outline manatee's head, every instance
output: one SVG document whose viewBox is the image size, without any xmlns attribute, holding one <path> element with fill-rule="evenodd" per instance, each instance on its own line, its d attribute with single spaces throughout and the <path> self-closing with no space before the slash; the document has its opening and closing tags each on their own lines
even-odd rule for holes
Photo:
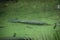
<svg viewBox="0 0 60 40">
<path fill-rule="evenodd" d="M 9 19 L 8 22 L 14 22 L 12 23 L 17 22 L 19 21 L 18 18 L 12 18 L 14 19 Z"/>
</svg>

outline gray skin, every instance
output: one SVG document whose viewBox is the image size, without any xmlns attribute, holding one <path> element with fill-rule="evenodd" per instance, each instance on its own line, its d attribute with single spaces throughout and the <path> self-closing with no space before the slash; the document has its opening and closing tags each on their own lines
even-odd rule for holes
<svg viewBox="0 0 60 40">
<path fill-rule="evenodd" d="M 22 23 L 26 24 L 37 25 L 49 25 L 49 24 L 41 21 L 29 20 L 21 20 L 15 19 L 11 19 L 10 22 L 15 23 Z"/>
</svg>

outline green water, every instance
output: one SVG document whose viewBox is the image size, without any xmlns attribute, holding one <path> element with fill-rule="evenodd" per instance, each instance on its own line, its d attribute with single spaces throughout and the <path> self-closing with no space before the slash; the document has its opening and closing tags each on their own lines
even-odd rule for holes
<svg viewBox="0 0 60 40">
<path fill-rule="evenodd" d="M 5 8 L 2 8 L 0 13 L 1 15 L 0 20 L 0 24 L 5 26 L 3 27 L 5 28 L 0 28 L 0 32 L 1 30 L 0 34 L 1 36 L 0 37 L 10 37 L 11 36 L 12 37 L 14 33 L 16 33 L 16 37 L 30 37 L 34 39 L 35 40 L 59 40 L 60 38 L 60 36 L 58 36 L 60 32 L 57 31 L 60 29 L 57 25 L 57 27 L 58 28 L 54 29 L 53 30 L 54 24 L 55 23 L 59 20 L 59 14 L 58 16 L 59 11 L 56 9 L 55 8 L 55 7 L 57 3 L 57 2 L 53 0 L 49 1 L 50 0 L 43 1 L 45 0 L 39 1 L 41 0 L 29 1 L 31 0 L 27 1 L 21 0 L 23 1 L 20 1 L 16 3 L 12 3 L 10 2 L 6 4 L 9 5 Z M 41 26 L 37 25 L 32 25 L 17 23 L 12 23 L 7 20 L 13 19 L 16 18 L 24 20 L 32 20 L 43 21 L 48 23 L 52 25 L 41 25 L 43 26 L 39 25 Z"/>
</svg>

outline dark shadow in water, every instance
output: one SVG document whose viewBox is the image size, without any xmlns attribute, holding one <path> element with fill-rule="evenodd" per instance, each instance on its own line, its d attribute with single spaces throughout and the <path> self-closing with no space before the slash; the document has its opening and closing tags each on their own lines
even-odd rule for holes
<svg viewBox="0 0 60 40">
<path fill-rule="evenodd" d="M 30 38 L 23 38 L 25 37 L 21 38 L 11 37 L 3 37 L 5 38 L 0 38 L 0 40 L 33 40 Z"/>
<path fill-rule="evenodd" d="M 3 17 L 7 14 L 5 12 L 1 11 L 0 13 L 0 17 Z"/>
</svg>

